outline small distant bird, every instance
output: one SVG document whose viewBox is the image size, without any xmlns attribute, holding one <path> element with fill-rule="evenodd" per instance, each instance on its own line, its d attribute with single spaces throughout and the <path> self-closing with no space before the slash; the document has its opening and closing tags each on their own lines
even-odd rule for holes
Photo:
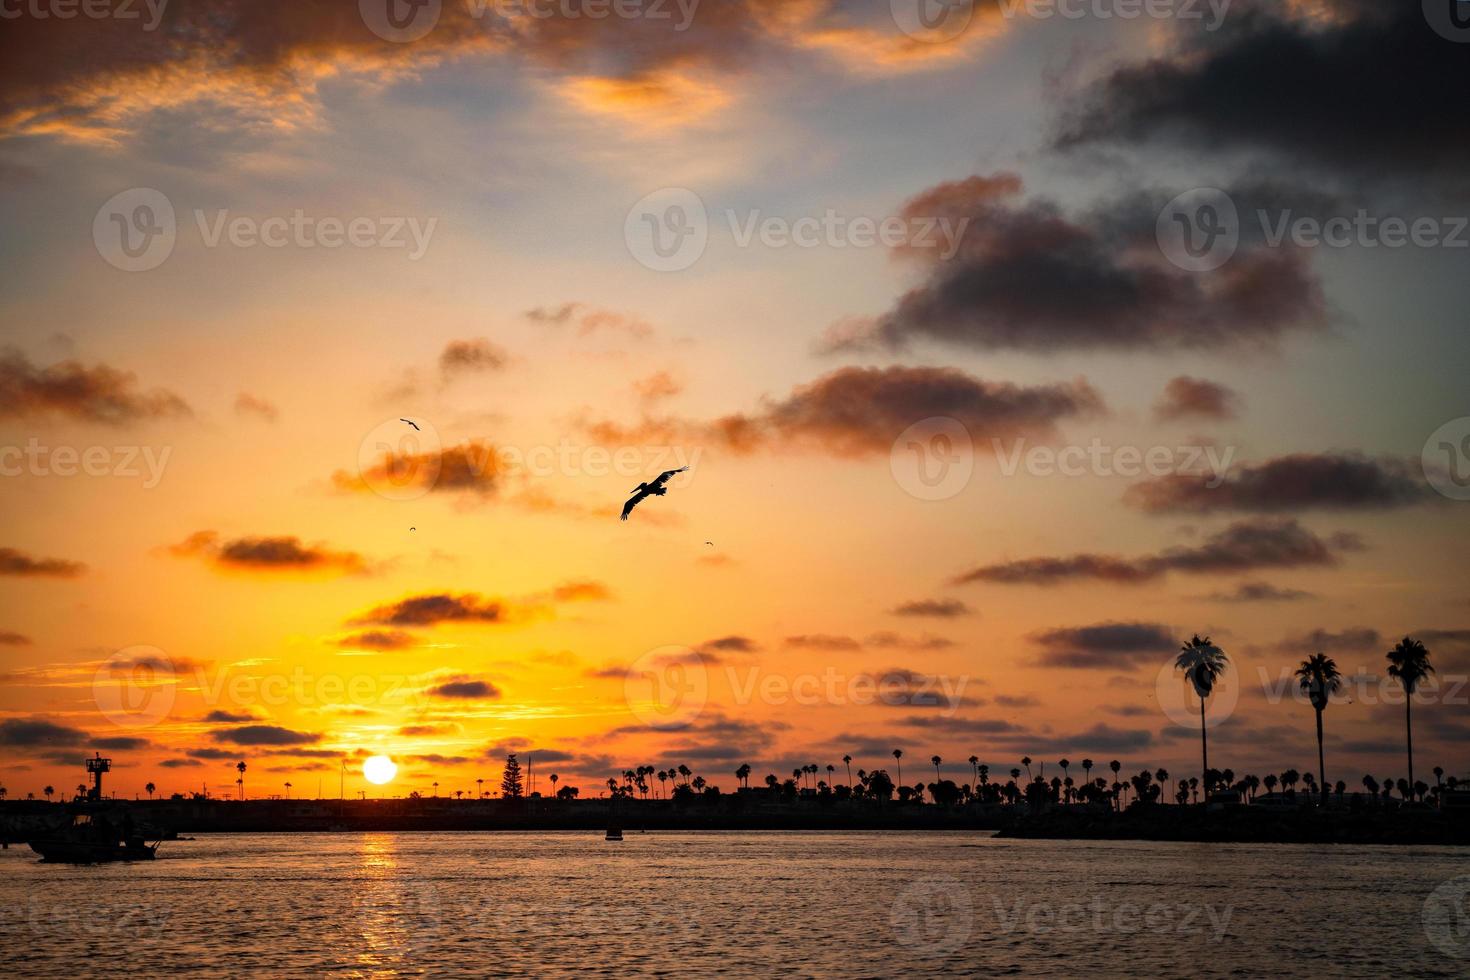
<svg viewBox="0 0 1470 980">
<path fill-rule="evenodd" d="M 706 541 L 705 544 L 709 546 L 713 546 L 713 542 L 711 541 Z"/>
<path fill-rule="evenodd" d="M 420 427 L 412 421 L 404 418 L 400 418 L 400 421 L 410 425 L 412 427 L 417 431 L 420 431 Z"/>
<path fill-rule="evenodd" d="M 416 531 L 416 527 L 410 527 L 410 531 Z"/>
<path fill-rule="evenodd" d="M 632 492 L 633 496 L 625 503 L 621 513 L 621 520 L 626 521 L 630 513 L 636 505 L 649 496 L 661 496 L 666 495 L 667 491 L 666 483 L 676 474 L 688 470 L 688 466 L 664 472 L 652 481 L 639 484 Z"/>
</svg>

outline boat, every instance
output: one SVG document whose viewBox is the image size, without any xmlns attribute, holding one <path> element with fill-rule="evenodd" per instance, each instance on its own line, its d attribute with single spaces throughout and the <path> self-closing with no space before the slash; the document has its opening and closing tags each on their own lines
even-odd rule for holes
<svg viewBox="0 0 1470 980">
<path fill-rule="evenodd" d="M 623 836 L 621 828 L 615 827 L 610 827 L 606 833 L 606 840 L 611 841 L 623 841 Z"/>
<path fill-rule="evenodd" d="M 91 864 L 123 861 L 154 860 L 159 843 L 148 844 L 142 834 L 137 832 L 131 814 L 125 805 L 120 806 L 106 802 L 102 789 L 102 776 L 111 769 L 111 761 L 99 755 L 86 761 L 86 768 L 95 781 L 84 799 L 80 797 L 70 810 L 71 822 L 57 828 L 46 830 L 27 840 L 28 845 L 46 863 Z"/>
<path fill-rule="evenodd" d="M 74 813 L 71 824 L 46 836 L 28 840 L 28 845 L 46 863 L 89 864 L 155 859 L 158 843 L 148 844 L 142 836 L 131 832 L 130 822 L 125 812 L 122 826 L 115 825 L 104 813 L 84 810 Z"/>
</svg>

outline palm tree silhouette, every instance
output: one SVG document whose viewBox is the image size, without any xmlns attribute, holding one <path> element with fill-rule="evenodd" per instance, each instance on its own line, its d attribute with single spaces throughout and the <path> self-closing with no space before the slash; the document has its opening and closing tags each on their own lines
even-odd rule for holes
<svg viewBox="0 0 1470 980">
<path fill-rule="evenodd" d="M 434 795 L 437 799 L 437 791 L 440 784 L 436 781 L 432 784 L 434 791 Z"/>
<path fill-rule="evenodd" d="M 1422 642 L 1406 636 L 1386 656 L 1390 665 L 1388 669 L 1389 675 L 1399 679 L 1406 693 L 1406 740 L 1408 764 L 1408 781 L 1410 788 L 1414 789 L 1411 705 L 1413 696 L 1419 684 L 1434 668 L 1429 662 L 1429 652 Z"/>
<path fill-rule="evenodd" d="M 156 788 L 154 784 L 151 781 L 145 784 L 145 791 L 148 795 L 150 800 L 152 799 Z"/>
<path fill-rule="evenodd" d="M 46 785 L 43 789 L 43 794 L 50 803 L 51 798 L 55 791 L 53 785 Z"/>
<path fill-rule="evenodd" d="M 240 789 L 240 796 L 241 800 L 245 800 L 245 792 L 243 786 L 243 777 L 247 768 L 246 764 L 243 760 L 238 762 L 236 768 L 239 774 L 238 782 Z"/>
<path fill-rule="evenodd" d="M 483 788 L 483 778 L 476 778 L 477 790 L 477 797 L 483 799 L 484 795 Z"/>
<path fill-rule="evenodd" d="M 1084 770 L 1085 781 L 1090 783 L 1091 781 L 1090 773 L 1094 763 L 1090 758 L 1084 758 L 1081 763 Z"/>
<path fill-rule="evenodd" d="M 1209 770 L 1207 744 L 1207 731 L 1205 715 L 1206 701 L 1219 677 L 1223 674 L 1229 660 L 1224 651 L 1212 644 L 1209 637 L 1200 638 L 1197 634 L 1181 647 L 1175 666 L 1184 671 L 1185 679 L 1191 683 L 1200 699 L 1201 736 L 1202 742 L 1202 770 L 1207 774 Z M 1205 788 L 1206 801 L 1208 802 L 1210 787 L 1207 781 Z"/>
<path fill-rule="evenodd" d="M 978 786 L 978 756 L 972 755 L 967 760 L 972 767 L 973 778 L 975 786 Z"/>
<path fill-rule="evenodd" d="M 292 788 L 292 783 L 288 781 L 284 785 L 286 792 L 286 799 L 289 800 L 290 798 L 290 792 Z M 153 785 L 149 784 L 150 796 L 151 799 L 151 791 Z"/>
<path fill-rule="evenodd" d="M 937 754 L 931 757 L 931 761 L 936 770 L 936 783 L 940 781 L 941 778 L 940 773 L 941 757 Z"/>
<path fill-rule="evenodd" d="M 851 766 L 852 756 L 844 754 L 843 761 L 847 770 L 848 784 L 850 790 L 852 787 L 852 779 Z"/>
<path fill-rule="evenodd" d="M 901 749 L 894 749 L 892 753 L 897 765 L 897 785 L 902 786 L 901 765 L 901 760 L 903 753 Z"/>
<path fill-rule="evenodd" d="M 1296 672 L 1301 688 L 1308 696 L 1315 713 L 1316 727 L 1319 755 L 1319 774 L 1322 802 L 1326 805 L 1329 786 L 1325 776 L 1323 721 L 1323 712 L 1328 704 L 1330 695 L 1338 692 L 1342 688 L 1341 676 L 1333 659 L 1319 652 L 1302 662 Z"/>
<path fill-rule="evenodd" d="M 1028 780 L 1030 782 L 1033 778 L 1031 770 L 1031 758 L 1028 756 L 1022 758 L 1021 762 L 1026 767 Z"/>
<path fill-rule="evenodd" d="M 554 799 L 556 796 L 556 785 L 559 780 L 559 775 L 553 772 L 549 777 L 552 786 L 553 794 L 552 793 Z"/>
</svg>

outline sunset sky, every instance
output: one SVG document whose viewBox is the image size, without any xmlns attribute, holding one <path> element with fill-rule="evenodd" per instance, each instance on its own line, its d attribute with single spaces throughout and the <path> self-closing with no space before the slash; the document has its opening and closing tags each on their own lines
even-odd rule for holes
<svg viewBox="0 0 1470 980">
<path fill-rule="evenodd" d="M 897 747 L 910 783 L 940 754 L 947 774 L 968 782 L 972 754 L 996 771 L 1066 756 L 1199 775 L 1198 737 L 1169 664 L 1191 633 L 1209 634 L 1233 659 L 1233 693 L 1211 733 L 1211 763 L 1242 773 L 1314 768 L 1313 711 L 1288 691 L 1289 670 L 1320 649 L 1354 682 L 1326 714 L 1328 777 L 1403 776 L 1403 705 L 1382 654 L 1407 633 L 1425 640 L 1440 675 L 1415 705 L 1416 776 L 1436 765 L 1463 776 L 1470 698 L 1469 504 L 1451 497 L 1470 455 L 1470 346 L 1466 342 L 1470 121 L 1462 94 L 1470 47 L 1429 27 L 1419 5 L 1330 0 L 1230 4 L 1217 25 L 1207 3 L 1164 5 L 1202 17 L 1047 16 L 1035 3 L 962 4 L 926 29 L 907 0 L 672 0 L 597 19 L 578 5 L 427 4 L 423 37 L 392 37 L 377 0 L 176 0 L 123 17 L 6 16 L 0 90 L 0 453 L 0 782 L 13 798 L 82 782 L 81 757 L 111 755 L 117 793 L 232 792 L 240 760 L 250 796 L 336 794 L 339 764 L 388 754 L 401 766 L 388 795 L 497 784 L 507 750 L 589 794 L 623 768 L 684 765 L 729 790 L 740 763 L 785 777 L 802 764 L 892 770 Z M 1218 269 L 1190 271 L 1161 242 L 1171 198 L 1215 187 L 1239 210 L 1239 247 Z M 1360 231 L 1338 245 L 1271 239 L 1276 224 L 1360 215 L 1435 229 L 1438 245 Z M 667 203 L 693 199 L 708 242 L 661 272 L 646 235 L 685 228 Z M 633 486 L 687 463 L 667 493 L 616 519 Z M 120 236 L 167 225 L 171 238 L 124 252 Z M 1163 471 L 1119 475 L 1151 450 Z M 1087 462 L 1060 473 L 1033 449 Z"/>
</svg>

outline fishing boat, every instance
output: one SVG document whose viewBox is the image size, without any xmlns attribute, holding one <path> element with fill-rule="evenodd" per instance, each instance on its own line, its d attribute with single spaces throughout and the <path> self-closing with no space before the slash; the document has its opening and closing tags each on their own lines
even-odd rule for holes
<svg viewBox="0 0 1470 980">
<path fill-rule="evenodd" d="M 90 864 L 123 861 L 154 860 L 158 844 L 148 844 L 142 836 L 132 832 L 125 814 L 121 826 L 102 813 L 83 810 L 73 814 L 72 824 L 50 834 L 29 840 L 28 845 L 47 863 Z"/>
<path fill-rule="evenodd" d="M 47 863 L 89 864 L 155 859 L 158 843 L 149 844 L 137 830 L 127 807 L 107 803 L 102 791 L 103 775 L 111 769 L 111 761 L 99 755 L 86 761 L 87 772 L 93 776 L 93 784 L 84 799 L 80 798 L 70 809 L 70 823 L 41 833 L 27 840 L 28 845 Z"/>
</svg>

